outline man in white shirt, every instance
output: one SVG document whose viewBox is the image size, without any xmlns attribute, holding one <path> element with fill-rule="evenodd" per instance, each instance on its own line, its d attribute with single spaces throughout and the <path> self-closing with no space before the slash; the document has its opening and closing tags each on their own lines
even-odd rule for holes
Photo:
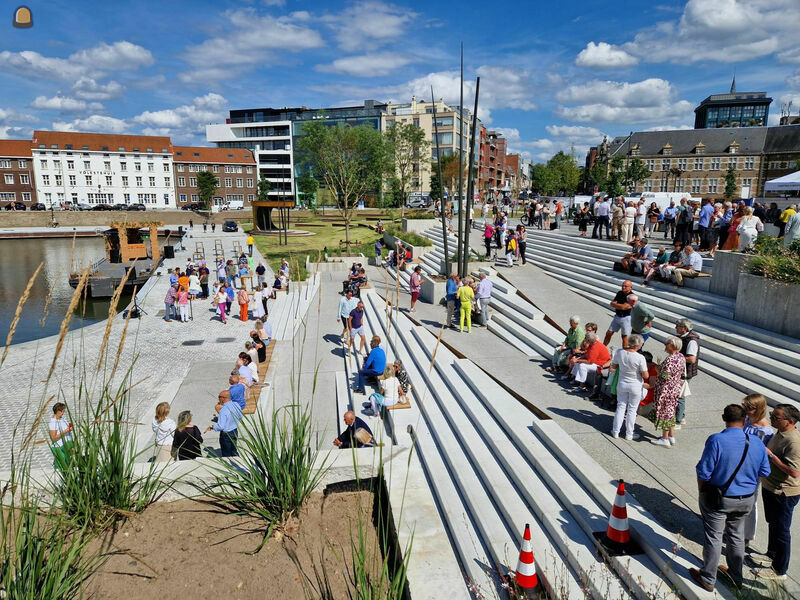
<svg viewBox="0 0 800 600">
<path fill-rule="evenodd" d="M 347 321 L 352 311 L 356 308 L 358 301 L 357 299 L 353 297 L 353 292 L 348 290 L 348 292 L 340 300 L 337 313 L 337 322 L 341 322 L 343 325 L 343 330 L 341 336 L 343 341 L 348 329 Z"/>
<path fill-rule="evenodd" d="M 477 298 L 478 300 L 482 318 L 482 324 L 484 327 L 488 327 L 488 311 L 493 284 L 485 273 L 480 273 L 480 280 L 477 289 Z"/>
<path fill-rule="evenodd" d="M 593 239 L 598 239 L 598 228 L 599 230 L 599 239 L 603 239 L 602 231 L 605 226 L 606 238 L 610 238 L 610 226 L 609 222 L 610 204 L 605 197 L 600 197 L 594 207 L 594 213 L 596 218 L 592 234 Z"/>
<path fill-rule="evenodd" d="M 636 209 L 635 228 L 635 234 L 641 237 L 645 237 L 645 226 L 647 209 L 645 205 L 645 199 L 641 198 L 638 204 Z"/>
<path fill-rule="evenodd" d="M 702 272 L 703 260 L 699 253 L 695 252 L 691 245 L 687 245 L 684 250 L 686 257 L 686 263 L 678 268 L 674 269 L 672 274 L 676 287 L 683 287 L 683 278 L 695 278 Z"/>
</svg>

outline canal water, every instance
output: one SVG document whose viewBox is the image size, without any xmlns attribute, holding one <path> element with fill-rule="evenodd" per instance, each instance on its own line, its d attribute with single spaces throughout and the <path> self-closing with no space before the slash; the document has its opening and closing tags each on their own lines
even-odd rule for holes
<svg viewBox="0 0 800 600">
<path fill-rule="evenodd" d="M 0 240 L 0 346 L 4 346 L 17 305 L 28 281 L 40 263 L 44 264 L 32 288 L 31 293 L 23 308 L 12 342 L 16 344 L 49 336 L 58 333 L 74 292 L 68 281 L 70 272 L 86 266 L 105 255 L 104 240 L 99 238 L 77 238 L 73 244 L 72 238 L 54 239 L 12 239 Z M 70 324 L 72 329 L 107 319 L 109 300 L 88 299 L 76 309 Z M 120 300 L 120 307 L 127 306 L 129 296 Z M 51 299 L 47 301 L 48 296 L 52 291 Z"/>
</svg>

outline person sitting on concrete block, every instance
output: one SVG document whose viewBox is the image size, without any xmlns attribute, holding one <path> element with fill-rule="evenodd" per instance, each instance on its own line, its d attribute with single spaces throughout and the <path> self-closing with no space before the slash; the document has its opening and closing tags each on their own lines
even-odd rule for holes
<svg viewBox="0 0 800 600">
<path fill-rule="evenodd" d="M 355 415 L 354 411 L 347 411 L 343 417 L 346 428 L 333 440 L 333 444 L 341 449 L 354 448 L 360 448 L 366 446 L 359 438 L 364 439 L 363 434 L 356 436 L 356 431 L 363 430 L 372 436 L 371 428 L 361 419 Z"/>
</svg>

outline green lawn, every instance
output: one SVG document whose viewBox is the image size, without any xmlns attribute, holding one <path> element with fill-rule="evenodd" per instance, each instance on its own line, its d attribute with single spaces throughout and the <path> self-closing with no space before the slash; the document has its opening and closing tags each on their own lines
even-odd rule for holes
<svg viewBox="0 0 800 600">
<path fill-rule="evenodd" d="M 311 218 L 306 221 L 320 226 L 303 228 L 304 222 L 294 223 L 290 227 L 315 232 L 314 236 L 288 237 L 288 245 L 280 245 L 277 236 L 255 235 L 256 246 L 275 271 L 279 268 L 281 259 L 286 257 L 291 264 L 292 280 L 304 280 L 307 276 L 305 268 L 305 256 L 309 255 L 311 261 L 324 260 L 325 247 L 329 255 L 339 254 L 340 240 L 345 240 L 345 227 Z M 372 255 L 374 242 L 381 236 L 371 229 L 357 226 L 357 222 L 365 222 L 361 219 L 352 221 L 350 229 L 351 253 L 362 252 L 366 255 Z M 248 230 L 253 224 L 243 222 L 243 229 Z"/>
</svg>

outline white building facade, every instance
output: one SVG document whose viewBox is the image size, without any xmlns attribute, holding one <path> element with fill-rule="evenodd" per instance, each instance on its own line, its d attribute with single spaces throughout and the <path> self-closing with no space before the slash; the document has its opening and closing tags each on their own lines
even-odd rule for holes
<svg viewBox="0 0 800 600">
<path fill-rule="evenodd" d="M 144 204 L 148 209 L 176 207 L 172 146 L 169 137 L 41 131 L 34 131 L 32 155 L 38 198 L 48 208 L 66 203 L 107 204 Z"/>
</svg>

